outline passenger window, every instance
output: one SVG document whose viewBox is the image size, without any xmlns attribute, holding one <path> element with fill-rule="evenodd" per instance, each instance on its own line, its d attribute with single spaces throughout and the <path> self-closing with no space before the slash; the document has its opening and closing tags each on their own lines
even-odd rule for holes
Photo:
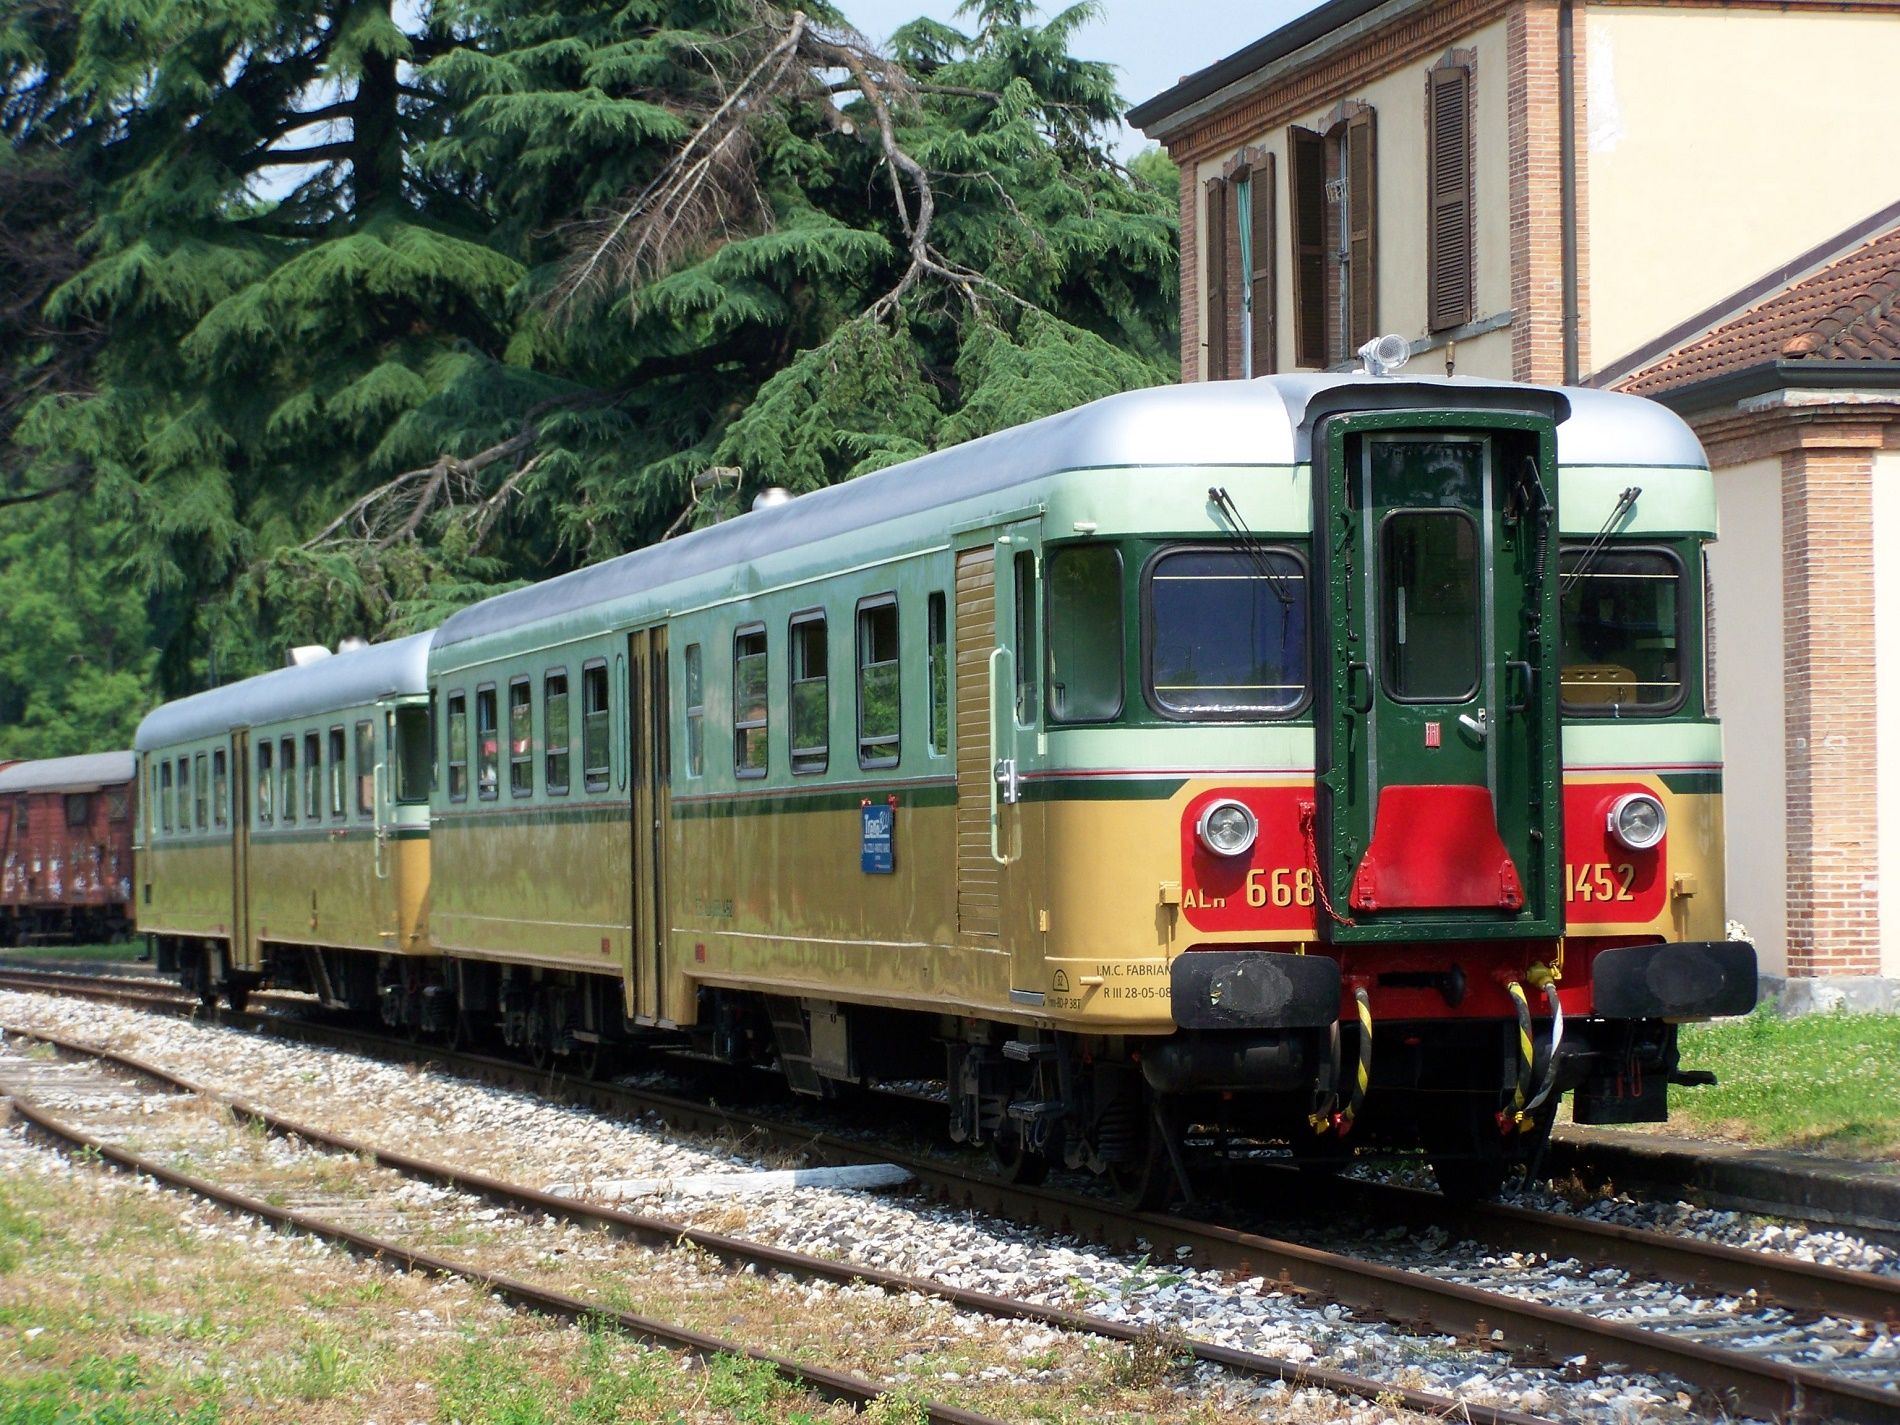
<svg viewBox="0 0 1900 1425">
<path fill-rule="evenodd" d="M 607 668 L 603 660 L 583 667 L 582 745 L 584 788 L 590 792 L 607 790 L 611 780 L 610 693 Z"/>
<path fill-rule="evenodd" d="M 532 687 L 529 678 L 512 679 L 509 689 L 509 731 L 510 789 L 511 797 L 525 797 L 533 794 L 534 769 Z"/>
<path fill-rule="evenodd" d="M 433 741 L 431 708 L 423 705 L 405 705 L 395 710 L 397 777 L 397 800 L 406 804 L 427 803 L 432 784 Z"/>
<path fill-rule="evenodd" d="M 1085 723 L 1110 721 L 1119 715 L 1123 701 L 1123 628 L 1121 555 L 1112 545 L 1059 547 L 1048 558 L 1048 646 L 1049 658 L 1048 715 L 1053 723 Z"/>
<path fill-rule="evenodd" d="M 453 802 L 466 801 L 467 795 L 468 726 L 466 708 L 466 695 L 460 691 L 449 694 L 447 705 L 447 741 L 448 797 Z"/>
<path fill-rule="evenodd" d="M 686 647 L 684 658 L 685 706 L 685 727 L 687 760 L 686 773 L 689 778 L 701 778 L 704 770 L 704 683 L 701 645 L 696 643 Z"/>
<path fill-rule="evenodd" d="M 219 748 L 212 753 L 212 808 L 214 824 L 223 829 L 228 823 L 229 796 L 229 782 L 226 750 Z"/>
<path fill-rule="evenodd" d="M 370 721 L 365 720 L 355 723 L 356 807 L 358 818 L 369 818 L 375 813 L 375 761 L 376 753 L 373 727 Z"/>
<path fill-rule="evenodd" d="M 929 595 L 927 610 L 928 617 L 929 751 L 932 756 L 945 756 L 949 750 L 950 685 L 951 671 L 947 632 L 947 599 L 941 591 Z"/>
<path fill-rule="evenodd" d="M 193 778 L 194 794 L 194 822 L 199 831 L 209 828 L 208 803 L 209 795 L 208 756 L 204 753 L 197 753 L 194 758 Z"/>
<path fill-rule="evenodd" d="M 320 820 L 322 815 L 322 794 L 321 739 L 318 733 L 308 732 L 303 739 L 304 775 L 304 819 L 311 821 Z"/>
<path fill-rule="evenodd" d="M 1304 703 L 1307 689 L 1308 599 L 1304 567 L 1290 552 L 1263 549 L 1256 555 L 1229 548 L 1175 549 L 1157 556 L 1149 568 L 1146 601 L 1149 695 L 1155 710 L 1165 716 L 1201 720 L 1225 720 L 1289 715 Z"/>
<path fill-rule="evenodd" d="M 1016 721 L 1019 726 L 1026 728 L 1034 725 L 1039 707 L 1038 677 L 1040 672 L 1037 631 L 1036 602 L 1037 585 L 1035 553 L 1021 550 L 1014 556 L 1015 632 Z"/>
<path fill-rule="evenodd" d="M 180 829 L 186 831 L 192 830 L 190 790 L 190 757 L 179 757 L 177 761 L 178 813 Z"/>
<path fill-rule="evenodd" d="M 492 685 L 476 689 L 476 784 L 478 798 L 485 800 L 498 798 L 498 771 L 499 763 L 496 689 Z"/>
<path fill-rule="evenodd" d="M 171 762 L 167 760 L 158 766 L 159 790 L 158 800 L 161 811 L 160 817 L 163 831 L 173 831 L 175 808 L 174 801 L 173 770 Z M 23 822 L 23 817 L 15 820 Z"/>
<path fill-rule="evenodd" d="M 858 710 L 859 764 L 864 768 L 897 766 L 900 758 L 900 651 L 898 606 L 893 595 L 886 595 L 859 605 L 857 620 Z"/>
<path fill-rule="evenodd" d="M 820 773 L 827 769 L 829 732 L 827 624 L 823 613 L 796 616 L 790 626 L 790 680 L 791 770 L 796 774 Z"/>
<path fill-rule="evenodd" d="M 281 808 L 282 819 L 289 825 L 297 820 L 298 796 L 296 741 L 295 737 L 284 737 L 280 744 Z"/>
<path fill-rule="evenodd" d="M 739 777 L 762 777 L 767 774 L 769 753 L 769 709 L 767 671 L 767 638 L 763 627 L 735 633 L 733 662 L 734 730 L 734 751 L 735 771 Z"/>
<path fill-rule="evenodd" d="M 257 764 L 256 774 L 257 821 L 261 826 L 272 823 L 275 791 L 275 776 L 273 768 L 273 748 L 267 740 L 257 744 L 256 755 Z"/>
<path fill-rule="evenodd" d="M 330 728 L 328 736 L 329 771 L 329 812 L 332 819 L 341 820 L 345 815 L 347 774 L 345 733 L 341 726 Z"/>
<path fill-rule="evenodd" d="M 544 695 L 546 726 L 545 782 L 547 793 L 554 795 L 564 795 L 568 792 L 571 730 L 568 700 L 568 680 L 564 671 L 546 674 L 544 681 Z"/>
<path fill-rule="evenodd" d="M 1574 548 L 1562 552 L 1561 613 L 1563 640 L 1562 701 L 1565 712 L 1577 716 L 1661 715 L 1679 708 L 1684 700 L 1682 565 L 1672 553 L 1663 550 L 1599 551 L 1588 560 L 1584 549 Z"/>
</svg>

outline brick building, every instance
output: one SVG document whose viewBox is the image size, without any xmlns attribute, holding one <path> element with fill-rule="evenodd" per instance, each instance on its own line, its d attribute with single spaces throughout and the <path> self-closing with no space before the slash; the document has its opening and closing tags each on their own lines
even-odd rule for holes
<svg viewBox="0 0 1900 1425">
<path fill-rule="evenodd" d="M 1885 311 L 1857 251 L 1900 226 L 1900 168 L 1877 151 L 1900 127 L 1900 86 L 1830 85 L 1825 113 L 1781 103 L 1792 75 L 1852 74 L 1900 41 L 1900 0 L 1332 0 L 1135 107 L 1129 118 L 1181 165 L 1182 379 L 1218 379 L 1348 365 L 1359 342 L 1389 331 L 1411 340 L 1414 365 L 1482 376 L 1622 387 L 1666 398 L 1697 425 L 1716 469 L 1724 539 L 1712 560 L 1721 709 L 1728 725 L 1730 905 L 1758 939 L 1765 969 L 1797 976 L 1900 977 L 1900 526 L 1885 536 L 1900 437 L 1900 351 L 1876 356 L 1893 327 L 1876 322 L 1839 341 L 1811 305 L 1863 285 Z M 1763 357 L 1760 342 L 1805 342 L 1801 354 Z M 1748 314 L 1786 294 L 1787 302 L 1755 328 Z M 1879 762 L 1881 707 L 1894 724 Z M 1877 675 L 1874 654 L 1885 648 L 1895 672 Z M 1823 371 L 1844 382 L 1831 400 Z"/>
</svg>

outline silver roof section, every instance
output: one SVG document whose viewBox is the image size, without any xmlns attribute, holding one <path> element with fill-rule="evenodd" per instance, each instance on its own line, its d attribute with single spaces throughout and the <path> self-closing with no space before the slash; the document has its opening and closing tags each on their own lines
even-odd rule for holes
<svg viewBox="0 0 1900 1425">
<path fill-rule="evenodd" d="M 627 595 L 912 515 L 993 494 L 1061 472 L 1129 466 L 1289 466 L 1309 461 L 1313 423 L 1334 411 L 1444 405 L 1546 412 L 1558 418 L 1559 460 L 1566 465 L 1706 466 L 1706 457 L 1687 424 L 1670 410 L 1641 398 L 1587 389 L 1559 389 L 1458 377 L 1371 377 L 1357 373 L 1293 375 L 1159 387 L 1106 397 L 1076 409 L 959 445 L 471 606 L 453 615 L 435 635 L 438 648 L 548 619 Z"/>
<path fill-rule="evenodd" d="M 286 667 L 157 707 L 140 723 L 134 746 L 140 752 L 222 734 L 233 729 L 319 715 L 397 695 L 426 693 L 426 660 L 432 634 L 424 633 L 324 659 L 298 667 Z"/>
<path fill-rule="evenodd" d="M 0 795 L 23 792 L 85 792 L 132 781 L 136 774 L 136 757 L 132 751 L 115 751 L 22 762 L 0 769 Z"/>
</svg>

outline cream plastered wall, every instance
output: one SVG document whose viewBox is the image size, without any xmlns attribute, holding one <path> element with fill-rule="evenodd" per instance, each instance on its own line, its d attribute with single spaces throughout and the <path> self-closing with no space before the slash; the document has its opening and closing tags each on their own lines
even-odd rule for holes
<svg viewBox="0 0 1900 1425">
<path fill-rule="evenodd" d="M 1884 451 L 1874 456 L 1873 489 L 1877 794 L 1878 875 L 1880 885 L 1881 975 L 1900 978 L 1900 452 Z"/>
<path fill-rule="evenodd" d="M 1720 540 L 1707 547 L 1714 605 L 1718 712 L 1723 724 L 1727 917 L 1742 922 L 1752 936 L 1763 972 L 1786 974 L 1786 795 L 1783 678 L 1782 512 L 1780 460 L 1772 457 L 1715 472 Z"/>
<path fill-rule="evenodd" d="M 1682 7 L 1668 10 L 1594 6 L 1585 25 L 1590 266 L 1589 351 L 1597 369 L 1610 368 L 1627 354 L 1900 198 L 1900 163 L 1894 159 L 1893 136 L 1900 131 L 1900 85 L 1883 76 L 1879 57 L 1900 53 L 1900 10 L 1882 15 Z"/>
<path fill-rule="evenodd" d="M 1426 307 L 1426 75 L 1445 53 L 1440 53 L 1355 87 L 1292 119 L 1290 124 L 1323 132 L 1341 100 L 1364 101 L 1376 110 L 1378 328 L 1417 341 L 1429 337 Z M 1446 47 L 1473 50 L 1475 320 L 1481 320 L 1510 310 L 1510 216 L 1506 32 L 1501 20 Z M 1278 371 L 1294 370 L 1293 279 L 1286 124 L 1279 124 L 1198 163 L 1196 191 L 1199 206 L 1196 289 L 1202 302 L 1202 372 L 1206 371 L 1206 308 L 1208 243 L 1205 219 L 1205 182 L 1217 177 L 1241 147 L 1252 146 L 1276 155 L 1276 280 Z M 1458 344 L 1455 363 L 1459 374 L 1507 379 L 1512 376 L 1511 339 L 1507 328 Z M 1424 371 L 1442 375 L 1444 352 L 1434 350 L 1414 359 Z"/>
</svg>

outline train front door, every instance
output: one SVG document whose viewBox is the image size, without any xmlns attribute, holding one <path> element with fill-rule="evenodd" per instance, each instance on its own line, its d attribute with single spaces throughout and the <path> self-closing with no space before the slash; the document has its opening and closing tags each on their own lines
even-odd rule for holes
<svg viewBox="0 0 1900 1425">
<path fill-rule="evenodd" d="M 631 765 L 633 994 L 631 1000 L 638 1021 L 672 1028 L 682 1008 L 666 1004 L 668 919 L 666 889 L 667 846 L 670 830 L 670 768 L 667 630 L 662 626 L 631 633 L 629 649 L 629 756 Z"/>
<path fill-rule="evenodd" d="M 1041 525 L 1039 516 L 1012 520 L 957 536 L 956 613 L 957 916 L 959 945 L 1006 954 L 1010 1001 L 1032 1007 L 1042 1004 L 1045 991 L 1044 802 L 1035 794 L 1034 775 L 1043 763 L 1041 616 Z"/>
<path fill-rule="evenodd" d="M 1543 415 L 1468 412 L 1347 414 L 1322 422 L 1315 436 L 1316 558 L 1323 568 L 1321 646 L 1329 656 L 1316 717 L 1319 748 L 1318 848 L 1332 913 L 1321 912 L 1321 934 L 1334 942 L 1552 936 L 1562 933 L 1562 838 L 1558 698 L 1557 534 L 1554 424 Z"/>
</svg>

